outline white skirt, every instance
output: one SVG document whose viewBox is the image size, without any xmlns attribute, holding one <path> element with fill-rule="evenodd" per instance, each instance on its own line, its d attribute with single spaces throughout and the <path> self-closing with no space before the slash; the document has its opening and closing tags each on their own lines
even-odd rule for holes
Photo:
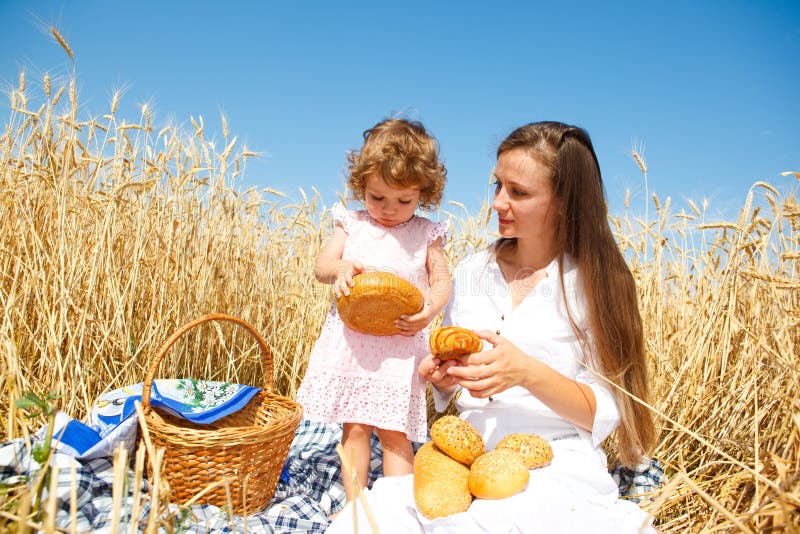
<svg viewBox="0 0 800 534">
<path fill-rule="evenodd" d="M 466 512 L 432 520 L 427 519 L 416 510 L 413 494 L 413 475 L 386 477 L 376 481 L 372 489 L 365 492 L 373 516 L 381 533 L 526 533 L 605 533 L 612 534 L 635 533 L 656 533 L 651 524 L 652 518 L 635 503 L 619 499 L 617 487 L 609 474 L 597 460 L 597 455 L 586 442 L 576 439 L 553 441 L 554 459 L 550 465 L 530 471 L 529 483 L 524 491 L 505 499 L 493 500 L 475 499 Z M 352 501 L 340 513 L 326 532 L 334 534 L 350 534 L 354 532 Z M 370 532 L 368 521 L 360 502 L 358 502 L 358 532 Z"/>
</svg>

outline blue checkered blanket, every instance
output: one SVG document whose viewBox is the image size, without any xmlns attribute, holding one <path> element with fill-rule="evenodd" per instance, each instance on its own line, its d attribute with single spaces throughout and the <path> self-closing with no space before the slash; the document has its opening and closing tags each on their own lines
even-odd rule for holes
<svg viewBox="0 0 800 534">
<path fill-rule="evenodd" d="M 345 496 L 340 477 L 339 459 L 334 447 L 341 441 L 341 426 L 302 421 L 299 426 L 289 452 L 287 461 L 273 499 L 265 510 L 247 517 L 229 516 L 219 507 L 208 505 L 195 505 L 175 519 L 175 528 L 183 532 L 201 534 L 237 532 L 264 533 L 324 532 L 329 522 L 328 516 L 344 506 Z M 70 505 L 71 465 L 75 465 L 77 474 L 77 532 L 107 532 L 111 528 L 113 465 L 111 457 L 98 458 L 86 461 L 77 461 L 72 455 L 56 451 L 52 461 L 59 467 L 57 527 L 71 529 Z M 34 478 L 40 469 L 21 439 L 0 444 L 0 484 L 10 485 Z M 381 452 L 379 442 L 373 437 L 370 483 L 376 479 L 381 471 Z M 123 517 L 123 523 L 128 525 L 135 520 L 139 531 L 145 530 L 150 512 L 149 503 L 145 498 L 138 518 Z M 133 507 L 133 469 L 129 473 L 129 488 L 122 513 L 129 516 Z M 146 495 L 150 485 L 144 480 L 140 491 Z M 171 512 L 179 508 L 171 504 Z"/>
<path fill-rule="evenodd" d="M 662 462 L 654 458 L 644 457 L 642 462 L 633 468 L 629 468 L 619 464 L 609 471 L 618 487 L 620 497 L 640 503 L 646 499 L 654 500 L 653 492 L 660 488 L 666 481 L 666 476 Z"/>
<path fill-rule="evenodd" d="M 320 533 L 325 531 L 329 523 L 328 515 L 343 508 L 345 497 L 340 476 L 339 459 L 334 447 L 341 441 L 341 426 L 302 421 L 298 428 L 273 499 L 264 511 L 247 517 L 229 516 L 218 507 L 207 505 L 194 505 L 174 520 L 174 530 L 198 534 L 230 532 L 269 533 L 307 532 Z M 110 456 L 80 462 L 70 455 L 57 451 L 52 461 L 59 466 L 57 527 L 71 529 L 70 503 L 71 465 L 75 465 L 77 476 L 77 532 L 109 532 L 112 522 L 112 499 L 113 465 Z M 39 468 L 21 439 L 0 444 L 0 484 L 9 485 L 35 478 Z M 663 483 L 663 468 L 658 460 L 649 460 L 634 470 L 618 468 L 611 472 L 620 488 L 620 495 L 637 500 Z M 133 469 L 128 471 L 129 483 L 121 520 L 127 532 L 131 522 L 136 522 L 138 531 L 144 531 L 150 512 L 149 503 L 145 497 L 138 518 L 130 518 L 134 491 L 133 487 Z M 370 484 L 380 476 L 382 455 L 379 442 L 373 436 Z M 143 480 L 140 490 L 145 496 L 149 490 L 149 484 Z M 171 512 L 179 508 L 171 504 Z"/>
</svg>

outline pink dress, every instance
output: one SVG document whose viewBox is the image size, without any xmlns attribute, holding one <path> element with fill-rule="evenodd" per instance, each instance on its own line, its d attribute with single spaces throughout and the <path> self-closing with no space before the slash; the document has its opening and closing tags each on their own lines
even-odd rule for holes
<svg viewBox="0 0 800 534">
<path fill-rule="evenodd" d="M 419 361 L 429 352 L 429 329 L 425 328 L 413 336 L 375 336 L 359 333 L 343 325 L 334 303 L 329 310 L 320 335 L 310 354 L 307 372 L 297 394 L 297 400 L 304 408 L 304 416 L 310 420 L 329 423 L 351 422 L 372 425 L 378 428 L 404 432 L 410 441 L 421 442 L 427 441 L 427 426 L 425 384 L 417 374 Z M 444 241 L 448 227 L 448 222 L 435 223 L 418 215 L 396 227 L 386 227 L 373 220 L 366 211 L 348 211 L 338 202 L 331 210 L 334 221 L 342 226 L 347 235 L 342 259 L 361 262 L 367 269 L 391 272 L 413 283 L 425 294 L 428 288 L 426 262 L 428 245 L 440 237 Z"/>
</svg>

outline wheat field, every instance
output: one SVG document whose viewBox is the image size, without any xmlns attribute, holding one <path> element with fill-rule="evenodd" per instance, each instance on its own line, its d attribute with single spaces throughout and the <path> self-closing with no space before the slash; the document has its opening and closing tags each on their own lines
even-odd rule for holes
<svg viewBox="0 0 800 534">
<path fill-rule="evenodd" d="M 221 117 L 224 140 L 219 148 L 205 136 L 203 117 L 191 118 L 192 129 L 154 126 L 147 105 L 134 120 L 118 116 L 119 92 L 101 117 L 80 116 L 75 78 L 55 82 L 46 75 L 31 88 L 23 75 L 9 94 L 9 117 L 0 135 L 0 430 L 3 440 L 28 437 L 44 423 L 44 418 L 26 419 L 14 403 L 28 392 L 58 394 L 57 408 L 81 419 L 103 391 L 142 381 L 151 356 L 177 327 L 205 313 L 222 312 L 242 318 L 263 334 L 272 351 L 275 390 L 293 398 L 333 294 L 313 279 L 313 261 L 330 228 L 328 210 L 317 191 L 300 191 L 301 201 L 293 202 L 276 190 L 239 188 L 253 153 L 238 143 Z M 628 208 L 609 218 L 637 281 L 653 383 L 652 407 L 661 433 L 653 455 L 665 464 L 670 481 L 642 506 L 654 515 L 661 532 L 800 532 L 800 276 L 800 206 L 794 193 L 785 193 L 769 183 L 756 182 L 734 221 L 709 220 L 706 205 L 688 201 L 678 211 L 668 199 L 648 198 L 649 214 L 641 218 Z M 231 327 L 210 325 L 188 333 L 160 367 L 157 377 L 198 377 L 259 385 L 264 382 L 262 363 L 252 339 Z M 446 251 L 452 264 L 492 241 L 489 206 L 474 214 L 453 202 L 438 215 L 452 218 L 453 232 Z M 0 530 L 22 530 L 21 524 L 39 525 L 25 485 L 0 490 Z M 788 172 L 786 179 L 796 182 L 800 175 Z"/>
</svg>

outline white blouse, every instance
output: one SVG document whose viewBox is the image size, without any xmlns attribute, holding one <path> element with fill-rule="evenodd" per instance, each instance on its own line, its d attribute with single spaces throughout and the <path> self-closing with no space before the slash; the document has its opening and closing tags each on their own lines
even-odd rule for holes
<svg viewBox="0 0 800 534">
<path fill-rule="evenodd" d="M 584 366 L 584 357 L 565 313 L 556 261 L 547 267 L 547 276 L 512 312 L 510 294 L 501 272 L 491 254 L 480 252 L 467 258 L 455 270 L 452 298 L 445 315 L 445 324 L 453 324 L 472 329 L 497 331 L 531 357 L 538 358 L 567 376 L 590 386 L 598 402 L 592 433 L 582 430 L 559 417 L 526 390 L 517 386 L 494 396 L 492 400 L 474 398 L 464 389 L 456 402 L 461 416 L 471 422 L 483 435 L 488 451 L 505 435 L 514 432 L 537 433 L 548 439 L 553 449 L 553 459 L 550 465 L 529 471 L 529 482 L 523 491 L 505 499 L 474 499 L 467 512 L 430 520 L 419 514 L 414 503 L 414 475 L 384 477 L 378 480 L 366 494 L 379 528 L 387 532 L 448 534 L 452 533 L 587 532 L 604 534 L 641 533 L 654 534 L 648 515 L 633 502 L 619 499 L 617 486 L 606 469 L 606 459 L 600 444 L 619 423 L 618 409 L 607 385 Z M 570 309 L 579 327 L 585 324 L 585 308 L 574 265 L 566 261 L 564 277 Z M 353 512 L 348 504 L 326 531 L 331 534 L 353 533 L 354 528 Z M 433 388 L 437 411 L 442 411 L 449 401 Z M 358 524 L 368 524 L 362 506 L 357 506 Z"/>
<path fill-rule="evenodd" d="M 473 424 L 484 437 L 489 450 L 506 434 L 518 432 L 539 434 L 549 440 L 580 438 L 596 449 L 605 465 L 605 456 L 599 444 L 619 425 L 619 411 L 608 384 L 587 367 L 583 352 L 567 316 L 558 275 L 558 262 L 554 260 L 546 269 L 547 275 L 513 311 L 510 292 L 493 254 L 483 251 L 467 257 L 455 270 L 451 299 L 445 311 L 443 324 L 459 326 L 474 330 L 489 330 L 497 332 L 531 357 L 538 359 L 564 375 L 591 387 L 596 397 L 596 413 L 591 433 L 564 420 L 525 389 L 518 386 L 492 396 L 492 400 L 473 398 L 466 389 L 459 392 L 456 404 L 461 416 Z M 579 283 L 577 267 L 567 259 L 564 271 L 564 284 L 572 316 L 580 328 L 586 330 L 585 299 Z M 442 412 L 450 400 L 434 388 L 435 409 Z"/>
</svg>

